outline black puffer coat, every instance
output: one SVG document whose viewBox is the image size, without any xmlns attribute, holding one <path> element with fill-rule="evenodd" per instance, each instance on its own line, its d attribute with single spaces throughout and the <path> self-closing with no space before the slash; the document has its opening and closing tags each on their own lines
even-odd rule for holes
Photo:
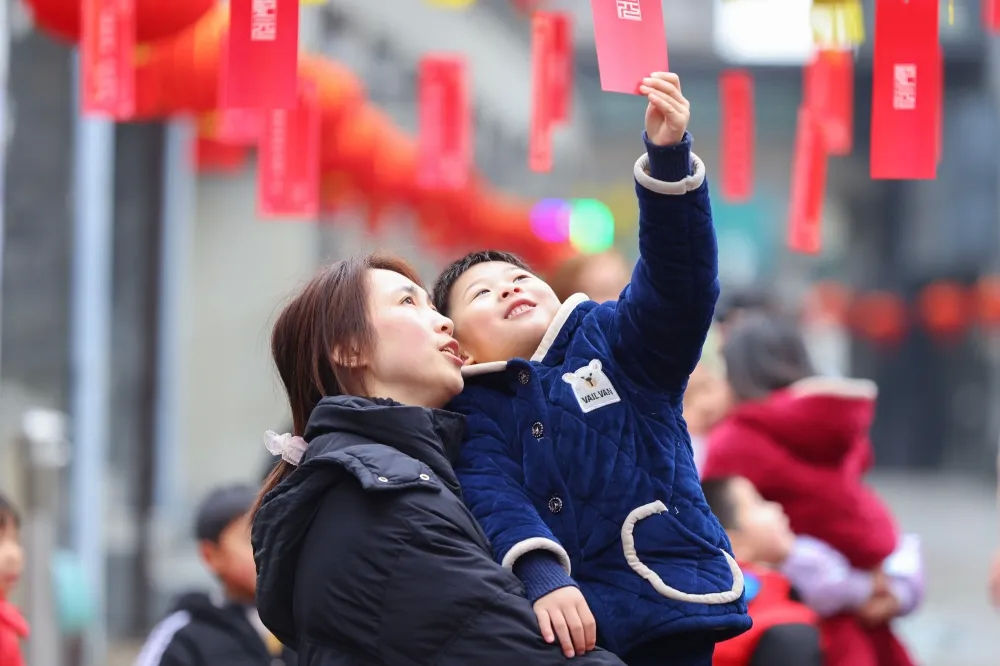
<svg viewBox="0 0 1000 666">
<path fill-rule="evenodd" d="M 557 645 L 548 645 L 541 639 L 536 619 L 518 578 L 494 562 L 485 536 L 461 500 L 459 486 L 450 462 L 462 441 L 465 421 L 454 413 L 344 396 L 323 399 L 312 413 L 305 437 L 311 443 L 300 467 L 269 493 L 255 519 L 252 534 L 258 571 L 258 607 L 262 620 L 279 639 L 297 650 L 301 666 L 438 666 L 621 665 L 616 657 L 600 650 L 568 661 Z"/>
</svg>

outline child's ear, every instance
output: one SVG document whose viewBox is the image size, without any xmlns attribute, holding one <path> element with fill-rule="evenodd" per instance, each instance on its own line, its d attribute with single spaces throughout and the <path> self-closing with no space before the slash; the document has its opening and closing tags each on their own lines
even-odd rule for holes
<svg viewBox="0 0 1000 666">
<path fill-rule="evenodd" d="M 602 363 L 599 359 L 595 359 L 590 362 L 589 366 L 591 370 L 596 371 L 602 371 Z"/>
</svg>

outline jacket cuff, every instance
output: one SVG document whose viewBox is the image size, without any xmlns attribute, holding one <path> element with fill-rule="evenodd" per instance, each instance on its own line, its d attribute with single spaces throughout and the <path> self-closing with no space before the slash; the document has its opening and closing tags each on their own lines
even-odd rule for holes
<svg viewBox="0 0 1000 666">
<path fill-rule="evenodd" d="M 678 144 L 667 146 L 660 146 L 651 142 L 648 136 L 644 130 L 643 139 L 649 159 L 649 175 L 658 180 L 668 182 L 675 182 L 680 181 L 692 174 L 691 156 L 692 140 L 690 133 L 686 132 Z"/>
<path fill-rule="evenodd" d="M 540 550 L 535 550 L 519 558 L 514 565 L 513 571 L 525 586 L 525 595 L 532 604 L 542 597 L 558 589 L 571 586 L 577 587 L 576 583 L 566 572 L 554 554 L 548 551 Z"/>
</svg>

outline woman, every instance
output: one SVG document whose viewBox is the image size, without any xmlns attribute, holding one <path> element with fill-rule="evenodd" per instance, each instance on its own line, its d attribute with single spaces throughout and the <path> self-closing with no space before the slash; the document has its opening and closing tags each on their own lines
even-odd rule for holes
<svg viewBox="0 0 1000 666">
<path fill-rule="evenodd" d="M 920 598 L 918 575 L 909 573 L 897 577 L 886 561 L 898 546 L 894 520 L 885 504 L 862 480 L 873 459 L 868 432 L 874 413 L 876 387 L 871 381 L 815 376 L 803 341 L 795 326 L 762 312 L 741 314 L 727 333 L 723 351 L 730 390 L 736 403 L 724 420 L 710 433 L 703 477 L 708 480 L 738 475 L 749 479 L 765 499 L 781 504 L 796 535 L 806 535 L 824 542 L 844 556 L 852 569 L 871 573 L 852 607 L 855 612 L 826 618 L 822 624 L 829 666 L 910 666 L 912 662 L 887 623 L 898 615 L 912 610 Z"/>
<path fill-rule="evenodd" d="M 465 431 L 462 416 L 437 409 L 462 390 L 461 360 L 450 320 L 435 311 L 413 270 L 401 261 L 376 257 L 339 262 L 320 273 L 284 308 L 273 329 L 272 353 L 288 395 L 296 437 L 284 437 L 270 448 L 284 458 L 264 485 L 252 532 L 258 569 L 258 607 L 264 623 L 281 640 L 297 650 L 302 666 L 437 664 L 447 666 L 566 663 L 559 647 L 545 642 L 517 577 L 493 562 L 489 544 L 463 502 L 451 463 Z M 622 663 L 612 655 L 599 650 L 573 660 L 583 666 Z"/>
</svg>

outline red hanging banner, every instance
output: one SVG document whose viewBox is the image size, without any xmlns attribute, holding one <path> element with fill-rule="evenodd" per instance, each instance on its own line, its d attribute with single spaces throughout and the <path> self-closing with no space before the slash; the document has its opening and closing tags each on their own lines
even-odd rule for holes
<svg viewBox="0 0 1000 666">
<path fill-rule="evenodd" d="M 223 108 L 216 111 L 215 139 L 221 142 L 236 145 L 256 145 L 260 138 L 264 121 L 265 111 L 258 109 Z"/>
<path fill-rule="evenodd" d="M 471 114 L 465 58 L 457 55 L 428 55 L 420 60 L 418 88 L 420 124 L 418 182 L 423 188 L 455 190 L 464 187 L 468 181 L 472 165 Z"/>
<path fill-rule="evenodd" d="M 551 119 L 554 124 L 563 124 L 569 121 L 573 89 L 573 48 L 572 25 L 571 17 L 566 12 L 552 12 L 551 16 L 552 26 L 552 54 L 550 62 L 549 83 L 551 94 Z"/>
<path fill-rule="evenodd" d="M 745 70 L 727 70 L 720 76 L 721 112 L 722 196 L 726 201 L 741 202 L 749 200 L 752 196 L 753 182 L 755 126 L 754 105 L 754 82 L 749 72 Z"/>
<path fill-rule="evenodd" d="M 554 68 L 555 27 L 552 13 L 536 12 L 532 20 L 532 111 L 530 127 L 529 160 L 529 168 L 536 172 L 549 172 L 552 167 L 553 96 L 550 87 L 550 74 Z"/>
<path fill-rule="evenodd" d="M 83 113 L 104 114 L 116 119 L 127 119 L 135 114 L 135 73 L 134 54 L 136 42 L 136 23 L 135 0 L 82 0 L 81 71 L 81 104 Z"/>
<path fill-rule="evenodd" d="M 299 103 L 294 109 L 274 109 L 266 112 L 258 153 L 258 213 L 264 217 L 286 217 L 315 218 L 319 212 L 319 193 L 320 171 L 319 153 L 320 133 L 320 113 L 314 84 L 304 81 L 299 84 Z"/>
<path fill-rule="evenodd" d="M 1000 33 L 1000 0 L 982 0 L 982 5 L 983 21 L 986 28 L 991 32 L 996 33 Z"/>
<path fill-rule="evenodd" d="M 630 94 L 639 94 L 638 89 L 643 78 L 656 71 L 668 71 L 668 56 L 661 0 L 591 0 L 591 7 L 602 90 Z"/>
<path fill-rule="evenodd" d="M 938 0 L 878 0 L 876 8 L 876 22 L 872 106 L 871 143 L 871 177 L 878 179 L 934 179 L 939 158 L 943 97 L 942 57 L 938 33 Z"/>
<path fill-rule="evenodd" d="M 817 254 L 821 248 L 821 222 L 826 183 L 827 153 L 822 125 L 810 108 L 799 108 L 790 196 L 790 210 L 788 244 L 791 250 L 802 253 Z"/>
<path fill-rule="evenodd" d="M 815 58 L 804 70 L 804 102 L 816 115 L 824 132 L 827 148 L 830 155 L 849 155 L 852 149 L 853 129 L 853 104 L 854 92 L 853 69 L 853 57 L 851 52 L 842 50 L 825 50 L 818 52 Z"/>
<path fill-rule="evenodd" d="M 230 0 L 230 23 L 222 84 L 223 106 L 242 108 L 294 108 L 297 103 L 297 85 L 299 10 L 299 0 Z"/>
</svg>

